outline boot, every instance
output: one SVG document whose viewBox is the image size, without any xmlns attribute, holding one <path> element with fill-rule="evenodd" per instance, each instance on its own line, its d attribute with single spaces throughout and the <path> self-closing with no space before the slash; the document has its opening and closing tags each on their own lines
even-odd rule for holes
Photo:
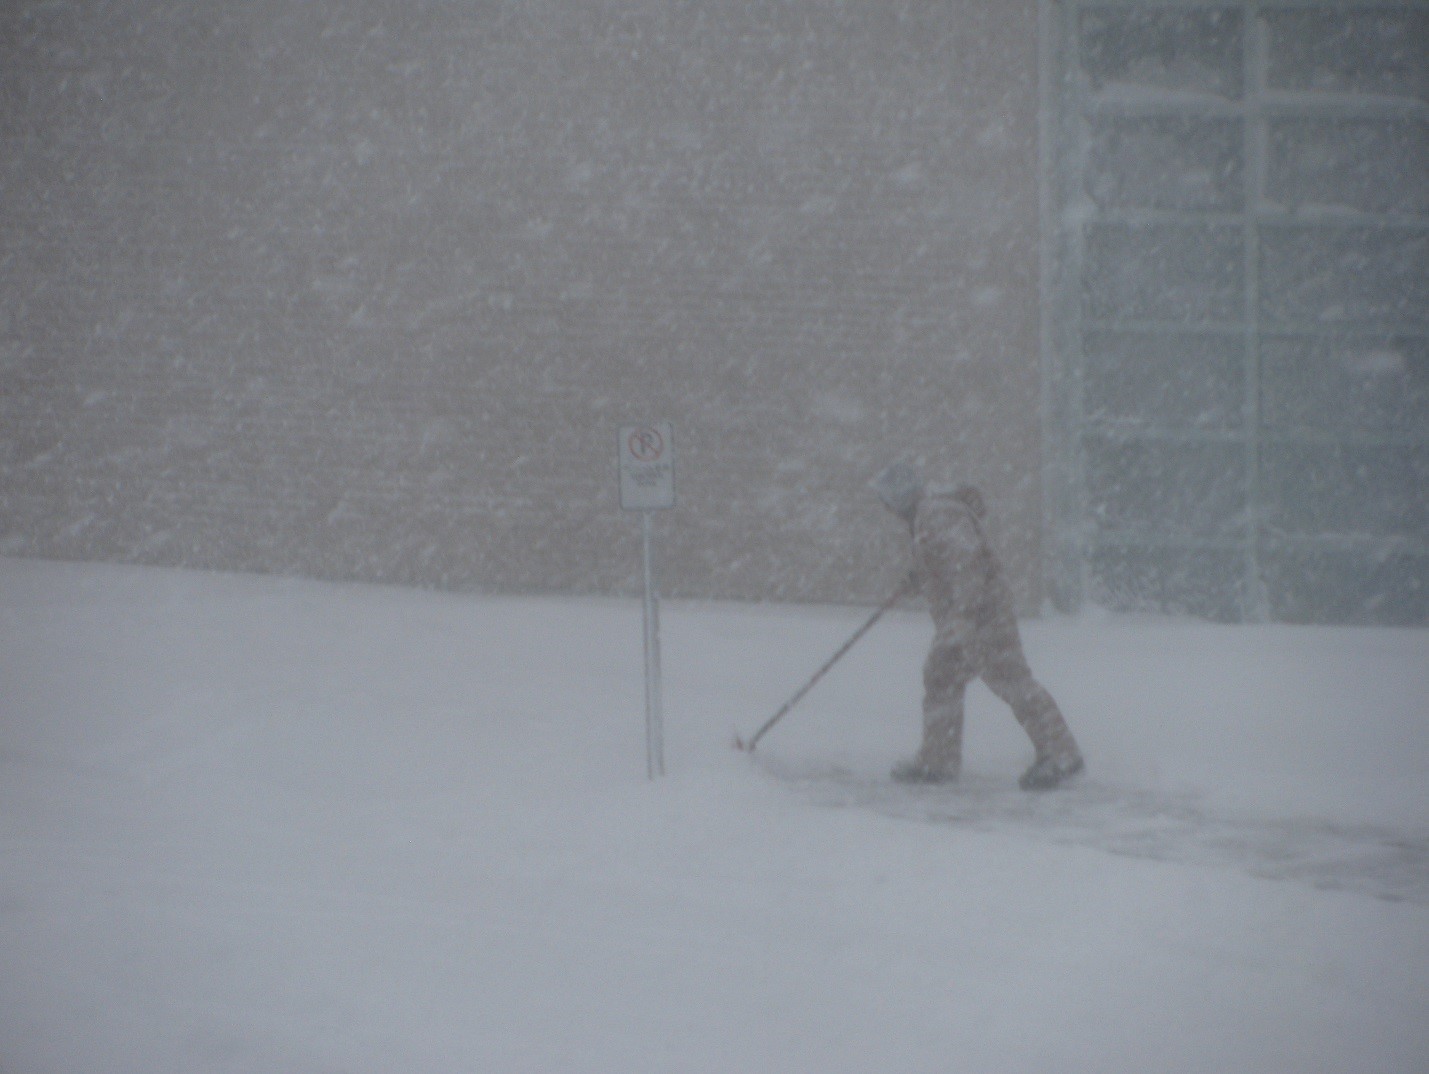
<svg viewBox="0 0 1429 1074">
<path fill-rule="evenodd" d="M 1041 791 L 1054 789 L 1084 770 L 1084 761 L 1080 754 L 1061 755 L 1048 755 L 1037 759 L 1019 779 L 1019 787 L 1025 791 Z"/>
<path fill-rule="evenodd" d="M 931 764 L 915 754 L 914 757 L 896 764 L 892 770 L 891 775 L 894 781 L 907 784 L 939 784 L 956 782 L 959 774 L 955 766 Z"/>
</svg>

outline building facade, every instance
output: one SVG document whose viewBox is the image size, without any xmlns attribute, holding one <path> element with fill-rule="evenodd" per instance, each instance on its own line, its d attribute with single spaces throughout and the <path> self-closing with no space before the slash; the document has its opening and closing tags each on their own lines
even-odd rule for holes
<svg viewBox="0 0 1429 1074">
<path fill-rule="evenodd" d="M 639 585 L 639 524 L 618 509 L 615 436 L 621 425 L 667 419 L 675 427 L 679 505 L 656 520 L 662 590 L 675 597 L 859 602 L 879 599 L 903 572 L 903 537 L 864 485 L 891 458 L 920 458 L 933 476 L 978 481 L 1024 611 L 1097 602 L 1236 618 L 1425 621 L 1425 14 L 1423 5 L 750 0 L 581 2 L 127 0 L 109 5 L 6 4 L 0 18 L 0 554 L 297 574 L 489 592 L 634 593 Z"/>
</svg>

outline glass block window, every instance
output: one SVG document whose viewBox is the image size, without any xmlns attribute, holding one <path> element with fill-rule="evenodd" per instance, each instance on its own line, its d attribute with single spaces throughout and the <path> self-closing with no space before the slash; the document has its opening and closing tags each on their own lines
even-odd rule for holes
<svg viewBox="0 0 1429 1074">
<path fill-rule="evenodd" d="M 1059 601 L 1247 620 L 1429 624 L 1429 6 L 1418 2 L 1239 2 L 1064 0 L 1053 4 L 1052 46 L 1044 50 L 1046 234 L 1052 300 L 1048 305 L 1050 581 Z"/>
</svg>

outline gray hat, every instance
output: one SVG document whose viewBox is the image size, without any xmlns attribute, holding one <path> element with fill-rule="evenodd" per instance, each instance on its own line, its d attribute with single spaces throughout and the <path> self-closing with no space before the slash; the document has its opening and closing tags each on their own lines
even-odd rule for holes
<svg viewBox="0 0 1429 1074">
<path fill-rule="evenodd" d="M 917 467 L 908 461 L 901 460 L 889 466 L 870 482 L 870 486 L 889 510 L 911 524 L 924 491 L 924 479 Z"/>
</svg>

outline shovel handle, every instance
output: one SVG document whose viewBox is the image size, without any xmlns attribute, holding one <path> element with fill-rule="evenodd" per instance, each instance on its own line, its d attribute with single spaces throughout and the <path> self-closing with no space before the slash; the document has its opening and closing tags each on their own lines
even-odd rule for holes
<svg viewBox="0 0 1429 1074">
<path fill-rule="evenodd" d="M 795 706 L 830 669 L 838 662 L 883 615 L 903 599 L 913 588 L 914 583 L 911 577 L 903 582 L 893 594 L 886 599 L 824 665 L 772 716 L 761 726 L 743 747 L 746 752 L 753 752 L 759 740 Z"/>
</svg>

